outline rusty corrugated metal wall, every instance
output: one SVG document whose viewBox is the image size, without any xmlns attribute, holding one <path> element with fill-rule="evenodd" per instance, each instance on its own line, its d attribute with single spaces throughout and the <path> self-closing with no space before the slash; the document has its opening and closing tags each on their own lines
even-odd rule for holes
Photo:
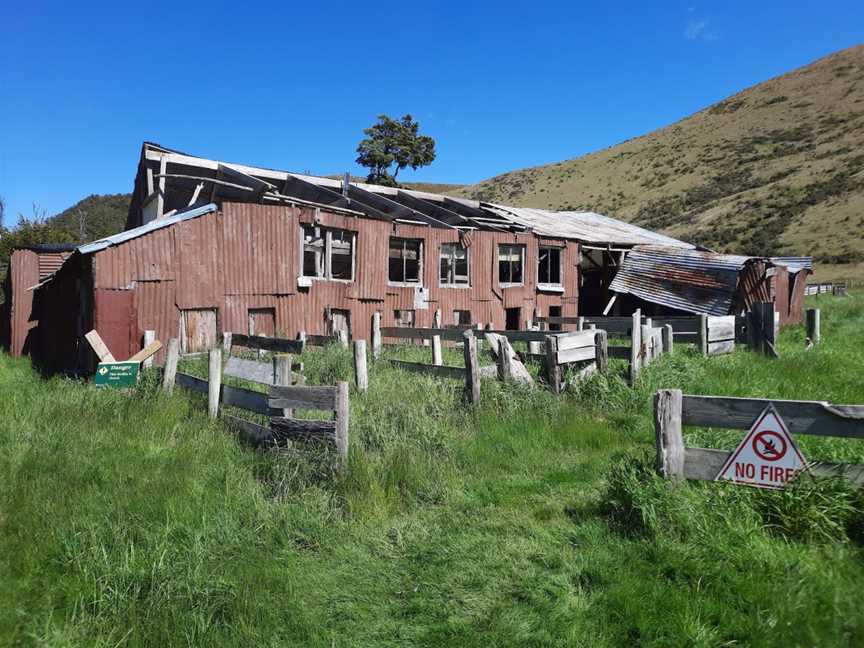
<svg viewBox="0 0 864 648">
<path fill-rule="evenodd" d="M 538 306 L 545 316 L 550 306 L 560 306 L 563 316 L 577 316 L 579 243 L 561 241 L 564 293 L 537 292 L 538 239 L 531 233 L 473 232 L 469 248 L 471 285 L 463 288 L 439 286 L 438 250 L 442 243 L 459 242 L 459 231 L 382 221 L 304 208 L 225 202 L 220 212 L 181 222 L 93 254 L 93 282 L 95 290 L 95 326 L 104 339 L 114 339 L 119 351 L 126 339 L 134 349 L 143 331 L 151 328 L 162 341 L 179 335 L 181 309 L 216 308 L 219 331 L 248 332 L 249 309 L 273 308 L 277 333 L 292 338 L 301 330 L 318 335 L 328 334 L 327 309 L 349 310 L 352 336 L 369 339 L 373 312 L 381 311 L 383 326 L 395 325 L 395 310 L 415 310 L 415 326 L 432 326 L 435 310 L 441 308 L 443 324 L 454 324 L 454 311 L 469 311 L 473 322 L 491 323 L 494 328 L 505 328 L 505 308 L 520 308 L 519 319 L 522 328 Z M 322 226 L 357 232 L 354 281 L 313 280 L 308 288 L 297 287 L 300 267 L 300 224 L 315 222 Z M 416 304 L 415 288 L 388 285 L 388 252 L 390 235 L 423 240 L 423 283 L 429 298 Z M 497 246 L 503 242 L 526 245 L 524 286 L 501 288 L 498 283 Z M 127 291 L 132 305 L 124 311 L 128 320 L 105 315 L 107 300 L 122 300 Z M 164 360 L 164 351 L 157 356 L 157 362 Z"/>
</svg>

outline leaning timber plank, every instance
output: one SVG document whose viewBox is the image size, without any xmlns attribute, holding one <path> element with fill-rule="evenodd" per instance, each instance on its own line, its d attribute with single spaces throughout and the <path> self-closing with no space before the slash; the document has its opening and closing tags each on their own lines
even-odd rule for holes
<svg viewBox="0 0 864 648">
<path fill-rule="evenodd" d="M 157 353 L 163 346 L 159 340 L 154 340 L 143 349 L 128 359 L 128 362 L 143 362 Z"/>
<path fill-rule="evenodd" d="M 273 434 L 269 428 L 247 420 L 225 414 L 221 414 L 220 418 L 225 422 L 245 441 L 251 445 L 256 446 L 266 445 L 272 442 Z"/>
<path fill-rule="evenodd" d="M 108 363 L 116 362 L 114 357 L 96 330 L 94 329 L 89 332 L 84 336 L 101 362 Z"/>
<path fill-rule="evenodd" d="M 492 330 L 485 332 L 506 336 L 510 342 L 516 341 L 529 342 L 544 341 L 549 332 L 535 331 L 500 330 Z"/>
<path fill-rule="evenodd" d="M 709 342 L 708 347 L 708 354 L 709 356 L 725 354 L 733 352 L 735 348 L 735 342 L 733 338 L 732 340 L 719 341 L 715 342 Z"/>
<path fill-rule="evenodd" d="M 462 380 L 465 380 L 465 368 L 442 365 L 431 365 L 422 363 L 394 360 L 390 360 L 391 365 L 399 369 L 406 371 Z"/>
<path fill-rule="evenodd" d="M 223 370 L 223 374 L 237 378 L 268 385 L 274 384 L 273 379 L 274 375 L 272 363 L 265 363 L 234 357 L 229 357 Z"/>
<path fill-rule="evenodd" d="M 608 355 L 610 358 L 623 359 L 630 359 L 630 346 L 608 346 Z"/>
<path fill-rule="evenodd" d="M 683 475 L 686 479 L 707 480 L 714 480 L 731 453 L 723 450 L 699 448 L 685 448 L 685 457 Z M 858 487 L 864 486 L 864 465 L 856 464 L 837 464 L 826 462 L 810 462 L 808 471 L 815 476 L 820 477 L 845 478 Z"/>
<path fill-rule="evenodd" d="M 563 351 L 558 351 L 556 355 L 556 360 L 559 365 L 581 361 L 595 359 L 596 348 L 592 343 L 592 346 L 588 347 L 570 349 Z"/>
<path fill-rule="evenodd" d="M 336 445 L 336 421 L 306 420 L 281 417 L 272 417 L 270 424 L 274 442 L 279 443 L 287 440 L 319 442 Z"/>
<path fill-rule="evenodd" d="M 740 429 L 748 429 L 767 405 L 772 403 L 792 433 L 825 436 L 864 438 L 864 405 L 832 405 L 827 402 L 776 400 L 727 397 L 683 395 L 682 420 L 685 425 Z"/>
<path fill-rule="evenodd" d="M 558 335 L 558 348 L 559 352 L 573 349 L 577 349 L 591 346 L 592 348 L 595 343 L 594 339 L 596 331 L 590 330 L 563 334 Z"/>
<path fill-rule="evenodd" d="M 244 389 L 227 385 L 222 386 L 221 400 L 222 404 L 236 407 L 264 415 L 271 415 L 271 410 L 268 404 L 268 398 L 267 394 Z"/>
<path fill-rule="evenodd" d="M 305 343 L 311 346 L 325 346 L 338 341 L 338 338 L 334 335 L 307 335 L 305 339 Z"/>
<path fill-rule="evenodd" d="M 207 394 L 209 389 L 207 380 L 186 374 L 178 372 L 175 378 L 175 384 L 191 390 Z"/>
<path fill-rule="evenodd" d="M 270 389 L 269 407 L 273 408 L 282 409 L 286 408 L 303 409 L 334 410 L 336 405 L 336 388 L 328 386 L 295 387 L 275 386 Z"/>
<path fill-rule="evenodd" d="M 735 335 L 735 315 L 719 317 L 715 316 L 708 317 L 708 343 L 713 342 L 734 339 Z"/>
<path fill-rule="evenodd" d="M 466 327 L 458 328 L 417 328 L 395 327 L 380 327 L 380 335 L 385 338 L 412 339 L 430 339 L 435 335 L 439 335 L 442 340 L 457 341 L 462 341 L 462 336 Z"/>
<path fill-rule="evenodd" d="M 299 354 L 303 352 L 304 342 L 301 340 L 289 340 L 287 339 L 245 335 L 237 333 L 232 333 L 232 344 L 250 348 L 281 353 Z"/>
<path fill-rule="evenodd" d="M 666 325 L 671 325 L 675 335 L 684 334 L 691 334 L 695 335 L 698 331 L 698 319 L 694 317 L 688 317 L 679 319 L 670 317 L 652 317 L 652 325 L 658 327 L 662 327 Z"/>
</svg>

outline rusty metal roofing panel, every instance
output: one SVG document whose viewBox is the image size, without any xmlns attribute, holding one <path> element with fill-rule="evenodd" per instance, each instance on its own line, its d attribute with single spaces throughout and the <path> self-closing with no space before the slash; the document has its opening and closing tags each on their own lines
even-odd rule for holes
<svg viewBox="0 0 864 648">
<path fill-rule="evenodd" d="M 615 219 L 591 212 L 563 211 L 558 212 L 539 209 L 506 206 L 482 202 L 481 207 L 485 210 L 503 218 L 529 227 L 538 235 L 579 240 L 586 243 L 632 245 L 661 245 L 679 248 L 694 248 L 691 244 Z"/>
<path fill-rule="evenodd" d="M 789 273 L 796 273 L 802 269 L 807 270 L 812 272 L 813 268 L 813 264 L 812 257 L 771 257 L 770 261 L 776 264 L 787 266 Z"/>
<path fill-rule="evenodd" d="M 732 308 L 740 271 L 751 261 L 749 257 L 658 246 L 637 246 L 627 255 L 622 266 L 610 286 L 610 290 L 620 293 L 628 293 L 646 301 L 689 312 L 713 315 L 727 315 Z"/>
</svg>

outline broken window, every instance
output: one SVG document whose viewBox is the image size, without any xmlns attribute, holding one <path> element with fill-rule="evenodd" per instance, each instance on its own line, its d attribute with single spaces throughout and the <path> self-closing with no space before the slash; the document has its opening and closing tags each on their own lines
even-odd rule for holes
<svg viewBox="0 0 864 648">
<path fill-rule="evenodd" d="M 394 310 L 394 316 L 396 328 L 397 327 L 413 328 L 415 321 L 415 310 Z"/>
<path fill-rule="evenodd" d="M 440 252 L 440 284 L 443 286 L 467 286 L 469 283 L 469 269 L 468 250 L 457 243 L 446 243 L 441 245 Z"/>
<path fill-rule="evenodd" d="M 350 231 L 333 229 L 327 229 L 310 225 L 302 225 L 303 239 L 303 253 L 302 276 L 315 278 L 345 280 L 353 280 L 354 270 L 354 259 L 355 233 Z"/>
<path fill-rule="evenodd" d="M 522 285 L 524 281 L 523 271 L 524 265 L 525 249 L 525 245 L 508 245 L 499 245 L 499 282 L 502 286 L 507 285 Z"/>
<path fill-rule="evenodd" d="M 538 284 L 542 285 L 561 286 L 561 252 L 560 248 L 544 247 L 540 247 L 538 259 Z"/>
<path fill-rule="evenodd" d="M 390 238 L 389 251 L 389 281 L 395 283 L 409 283 L 414 284 L 421 283 L 422 242 L 418 240 L 397 238 Z"/>
<path fill-rule="evenodd" d="M 470 311 L 466 310 L 453 310 L 454 320 L 454 324 L 457 326 L 471 326 L 471 315 Z"/>
</svg>

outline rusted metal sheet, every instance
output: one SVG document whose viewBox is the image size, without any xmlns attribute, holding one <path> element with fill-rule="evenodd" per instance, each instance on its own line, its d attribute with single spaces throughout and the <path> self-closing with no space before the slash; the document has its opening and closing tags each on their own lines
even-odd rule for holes
<svg viewBox="0 0 864 648">
<path fill-rule="evenodd" d="M 614 292 L 630 294 L 649 302 L 688 312 L 715 315 L 726 315 L 732 310 L 740 273 L 751 260 L 747 257 L 657 246 L 637 246 L 628 254 L 609 288 Z"/>
<path fill-rule="evenodd" d="M 94 327 L 97 331 L 115 358 L 119 360 L 124 360 L 130 357 L 140 350 L 143 333 L 137 326 L 137 316 L 134 290 L 120 290 L 98 289 L 94 291 Z"/>
</svg>

